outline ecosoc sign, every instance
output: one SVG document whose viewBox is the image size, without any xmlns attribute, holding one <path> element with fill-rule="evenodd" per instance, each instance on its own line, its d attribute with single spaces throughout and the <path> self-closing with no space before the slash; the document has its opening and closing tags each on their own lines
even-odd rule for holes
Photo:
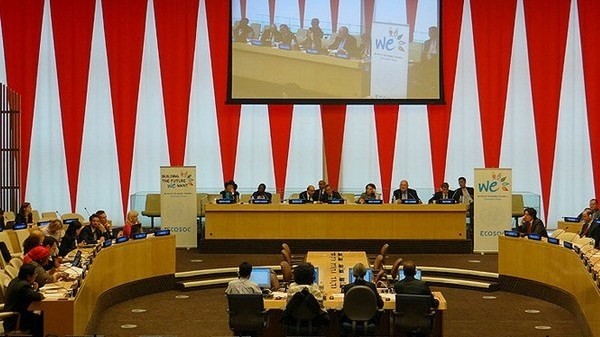
<svg viewBox="0 0 600 337">
<path fill-rule="evenodd" d="M 162 228 L 165 229 L 167 229 L 174 233 L 190 233 L 192 232 L 192 228 L 185 226 L 187 227 L 182 226 L 168 227 L 163 226 Z"/>
<path fill-rule="evenodd" d="M 498 236 L 511 227 L 512 223 L 512 170 L 504 168 L 477 168 L 475 172 L 474 219 L 474 251 L 481 252 L 497 252 L 498 248 Z"/>
</svg>

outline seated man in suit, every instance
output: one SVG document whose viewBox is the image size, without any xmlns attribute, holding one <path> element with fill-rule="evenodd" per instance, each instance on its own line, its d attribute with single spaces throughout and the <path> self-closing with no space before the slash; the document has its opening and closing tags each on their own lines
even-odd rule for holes
<svg viewBox="0 0 600 337">
<path fill-rule="evenodd" d="M 462 203 L 469 204 L 473 203 L 474 197 L 474 191 L 473 187 L 467 187 L 466 184 L 466 178 L 464 177 L 460 177 L 458 178 L 459 188 L 452 193 L 452 198 L 458 202 L 458 203 Z"/>
<path fill-rule="evenodd" d="M 20 330 L 31 332 L 33 336 L 43 336 L 43 321 L 41 316 L 36 314 L 28 309 L 32 302 L 41 301 L 44 297 L 42 293 L 38 292 L 38 285 L 35 281 L 35 271 L 36 267 L 32 264 L 25 264 L 21 266 L 17 277 L 10 281 L 5 291 L 5 300 L 4 311 L 12 311 L 20 313 Z M 19 319 L 16 315 L 3 319 L 4 331 L 9 332 L 15 330 Z"/>
<path fill-rule="evenodd" d="M 283 45 L 284 45 L 295 48 L 297 47 L 297 39 L 295 35 L 291 31 L 288 25 L 284 24 L 282 24 L 279 28 L 279 32 L 276 38 L 276 41 Z"/>
<path fill-rule="evenodd" d="M 356 40 L 353 36 L 349 34 L 348 28 L 345 26 L 341 26 L 338 31 L 338 34 L 332 43 L 327 49 L 333 50 L 337 50 L 339 54 L 340 52 L 345 53 L 350 56 L 356 56 L 357 48 L 357 44 Z"/>
<path fill-rule="evenodd" d="M 409 185 L 407 180 L 402 180 L 400 183 L 399 188 L 393 192 L 392 203 L 396 202 L 397 203 L 402 203 L 402 200 L 416 200 L 418 204 L 422 202 L 421 201 L 418 196 L 416 190 L 408 188 Z"/>
<path fill-rule="evenodd" d="M 250 280 L 252 270 L 252 266 L 249 262 L 244 262 L 239 265 L 238 274 L 238 279 L 230 281 L 227 288 L 225 292 L 227 294 L 261 294 L 262 292 L 257 283 Z"/>
<path fill-rule="evenodd" d="M 314 199 L 315 192 L 315 188 L 313 185 L 309 185 L 306 190 L 306 191 L 301 192 L 299 195 L 299 199 L 304 200 L 311 202 L 316 201 L 316 199 Z"/>
<path fill-rule="evenodd" d="M 311 26 L 308 30 L 307 38 L 303 41 L 302 46 L 306 49 L 311 49 L 320 51 L 322 48 L 322 39 L 324 35 L 323 31 L 319 26 L 319 19 L 314 17 L 311 21 Z"/>
<path fill-rule="evenodd" d="M 319 180 L 318 185 L 319 188 L 316 190 L 314 196 L 313 194 L 313 199 L 317 201 L 320 201 L 322 197 L 325 193 L 325 187 L 327 184 L 328 183 L 324 180 Z"/>
<path fill-rule="evenodd" d="M 247 38 L 248 39 L 252 37 L 254 33 L 252 28 L 248 25 L 249 21 L 247 18 L 242 18 L 238 24 L 233 28 L 233 40 L 236 42 L 247 42 Z"/>
<path fill-rule="evenodd" d="M 321 202 L 326 202 L 332 200 L 338 200 L 343 199 L 340 194 L 336 191 L 333 190 L 331 186 L 328 183 L 325 187 L 324 192 L 319 200 Z"/>
<path fill-rule="evenodd" d="M 260 39 L 262 46 L 266 46 L 270 47 L 274 44 L 273 43 L 277 38 L 279 34 L 279 32 L 276 25 L 274 24 L 270 24 L 263 32 Z"/>
<path fill-rule="evenodd" d="M 434 193 L 434 195 L 429 200 L 429 204 L 436 203 L 440 200 L 450 199 L 450 198 L 453 193 L 453 191 L 449 190 L 449 184 L 446 182 L 442 182 L 441 186 L 439 191 Z"/>
<path fill-rule="evenodd" d="M 586 209 L 582 212 L 581 217 L 582 227 L 580 232 L 578 234 L 581 238 L 586 237 L 588 236 L 589 230 L 591 225 L 593 221 L 592 217 L 592 213 L 590 209 Z"/>
<path fill-rule="evenodd" d="M 80 232 L 78 240 L 87 244 L 95 244 L 99 242 L 103 242 L 106 238 L 106 230 L 102 226 L 99 218 L 97 214 L 92 214 L 89 218 L 90 225 L 84 226 Z"/>
<path fill-rule="evenodd" d="M 268 192 L 266 192 L 266 186 L 264 183 L 260 183 L 257 188 L 257 191 L 254 192 L 251 197 L 251 200 L 265 199 L 269 201 L 273 200 L 272 199 L 272 194 Z"/>
<path fill-rule="evenodd" d="M 585 237 L 593 238 L 595 242 L 595 248 L 600 248 L 600 223 L 597 222 L 599 221 L 592 220 L 591 221 L 586 233 L 585 232 Z M 588 214 L 588 217 L 591 219 L 591 215 Z M 583 232 L 583 227 L 582 230 Z"/>
<path fill-rule="evenodd" d="M 581 222 L 582 216 L 585 210 L 590 210 L 591 221 L 593 221 L 599 218 L 600 216 L 600 212 L 597 204 L 597 200 L 594 198 L 589 200 L 589 207 L 584 209 L 578 216 L 578 218 Z"/>
<path fill-rule="evenodd" d="M 532 208 L 526 208 L 524 211 L 523 220 L 522 224 L 517 228 L 518 232 L 523 236 L 530 234 L 538 234 L 543 237 L 548 237 L 547 232 L 545 226 L 541 220 L 537 218 L 537 211 Z"/>
<path fill-rule="evenodd" d="M 408 260 L 403 263 L 403 270 L 405 278 L 397 282 L 394 286 L 394 290 L 396 294 L 406 294 L 423 295 L 427 295 L 431 296 L 431 308 L 437 308 L 440 302 L 436 299 L 434 297 L 426 283 L 422 281 L 415 278 L 416 272 L 416 264 L 412 261 Z"/>
</svg>

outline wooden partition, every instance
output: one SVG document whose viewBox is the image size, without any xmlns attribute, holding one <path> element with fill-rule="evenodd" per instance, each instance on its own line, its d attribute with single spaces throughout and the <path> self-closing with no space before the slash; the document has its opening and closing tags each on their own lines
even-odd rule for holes
<svg viewBox="0 0 600 337">
<path fill-rule="evenodd" d="M 0 84 L 0 188 L 0 209 L 7 211 L 17 211 L 20 204 L 21 154 L 21 99 L 20 95 L 3 84 Z"/>
<path fill-rule="evenodd" d="M 206 240 L 217 239 L 380 239 L 394 240 L 398 239 L 431 240 L 466 240 L 466 215 L 467 205 L 462 204 L 440 205 L 435 204 L 405 205 L 394 204 L 368 205 L 348 204 L 344 205 L 314 204 L 291 205 L 287 204 L 268 204 L 264 205 L 248 204 L 220 205 L 209 203 L 206 207 L 206 223 L 205 236 Z"/>
<path fill-rule="evenodd" d="M 46 299 L 41 302 L 33 303 L 30 309 L 43 311 L 44 317 L 44 335 L 51 334 L 59 336 L 74 335 L 85 335 L 99 298 L 109 290 L 135 282 L 162 276 L 175 274 L 175 235 L 160 237 L 151 237 L 119 244 L 115 244 L 100 251 L 93 263 L 75 298 L 61 299 Z"/>
<path fill-rule="evenodd" d="M 600 290 L 580 258 L 575 252 L 562 246 L 550 244 L 544 241 L 536 241 L 523 238 L 515 238 L 500 236 L 499 240 L 498 267 L 499 274 L 537 282 L 559 289 L 571 295 L 577 302 L 593 336 L 600 336 L 600 323 L 598 319 L 600 311 Z"/>
</svg>

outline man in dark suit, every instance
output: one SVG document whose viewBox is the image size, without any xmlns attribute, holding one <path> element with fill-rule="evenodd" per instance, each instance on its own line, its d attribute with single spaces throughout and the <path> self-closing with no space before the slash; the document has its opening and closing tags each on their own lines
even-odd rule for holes
<svg viewBox="0 0 600 337">
<path fill-rule="evenodd" d="M 328 48 L 332 50 L 338 50 L 338 52 L 344 52 L 351 56 L 356 56 L 357 48 L 357 44 L 356 40 L 353 36 L 349 34 L 347 26 L 343 26 L 338 29 L 338 34 L 332 43 Z"/>
<path fill-rule="evenodd" d="M 423 295 L 427 295 L 431 296 L 431 308 L 437 308 L 440 302 L 436 299 L 434 297 L 426 283 L 422 281 L 415 278 L 416 270 L 416 264 L 412 261 L 408 260 L 403 263 L 403 271 L 405 278 L 397 282 L 394 286 L 394 290 L 396 294 L 406 294 Z"/>
<path fill-rule="evenodd" d="M 325 193 L 325 187 L 327 184 L 328 183 L 324 180 L 319 180 L 318 185 L 319 189 L 316 190 L 314 196 L 313 194 L 313 199 L 316 201 L 320 201 L 323 196 Z"/>
<path fill-rule="evenodd" d="M 248 39 L 252 37 L 254 33 L 252 28 L 248 25 L 249 21 L 247 18 L 242 18 L 238 24 L 233 28 L 233 38 L 235 42 L 246 42 L 247 40 Z"/>
<path fill-rule="evenodd" d="M 464 177 L 460 177 L 458 178 L 459 188 L 453 192 L 452 197 L 455 200 L 459 203 L 463 203 L 468 204 L 473 203 L 474 197 L 474 191 L 473 187 L 467 187 L 466 184 L 466 178 Z"/>
<path fill-rule="evenodd" d="M 399 189 L 395 190 L 393 193 L 392 203 L 396 202 L 397 203 L 402 203 L 402 200 L 416 200 L 418 204 L 422 202 L 421 201 L 418 196 L 416 190 L 408 188 L 409 185 L 407 180 L 402 180 L 399 185 Z"/>
<path fill-rule="evenodd" d="M 586 237 L 594 238 L 595 242 L 595 248 L 599 248 L 600 246 L 600 223 L 597 221 L 592 221 L 587 232 Z"/>
<path fill-rule="evenodd" d="M 590 214 L 591 220 L 592 222 L 600 217 L 600 211 L 598 207 L 597 200 L 598 199 L 592 198 L 589 202 L 589 207 L 584 209 L 578 216 L 578 218 L 581 222 L 582 216 L 585 210 L 590 210 Z"/>
<path fill-rule="evenodd" d="M 583 237 L 587 237 L 588 234 L 593 220 L 591 215 L 592 213 L 590 209 L 586 209 L 581 213 L 581 217 L 582 227 L 578 235 L 583 238 Z"/>
<path fill-rule="evenodd" d="M 315 188 L 313 185 L 309 185 L 306 190 L 306 191 L 301 192 L 299 195 L 299 199 L 304 200 L 311 202 L 316 200 L 315 198 L 314 200 Z"/>
<path fill-rule="evenodd" d="M 439 191 L 434 193 L 433 197 L 429 199 L 429 204 L 433 203 L 437 203 L 437 201 L 442 200 L 450 199 L 450 197 L 453 193 L 453 191 L 449 189 L 449 184 L 446 182 L 442 182 L 441 186 Z"/>
<path fill-rule="evenodd" d="M 530 234 L 538 234 L 543 237 L 548 237 L 547 232 L 545 226 L 541 220 L 537 218 L 537 211 L 532 208 L 526 208 L 524 212 L 522 224 L 517 228 L 518 232 L 523 236 Z"/>
<path fill-rule="evenodd" d="M 43 326 L 42 317 L 34 313 L 28 309 L 32 302 L 40 301 L 44 298 L 42 293 L 38 292 L 38 285 L 35 281 L 35 271 L 36 267 L 32 264 L 24 264 L 20 269 L 17 277 L 10 281 L 5 291 L 5 300 L 4 311 L 20 312 L 20 329 L 26 331 L 30 331 L 33 336 L 42 336 Z M 17 316 L 4 318 L 3 322 L 5 331 L 12 331 L 16 329 L 18 320 Z"/>
<path fill-rule="evenodd" d="M 352 271 L 355 281 L 352 283 L 347 284 L 343 287 L 342 291 L 345 295 L 351 289 L 355 286 L 366 286 L 371 289 L 376 296 L 377 306 L 379 309 L 383 308 L 384 303 L 380 295 L 377 291 L 377 288 L 375 284 L 369 281 L 364 279 L 367 271 L 366 267 L 362 263 L 358 263 L 353 267 Z M 372 321 L 376 321 L 379 319 L 379 315 L 376 315 Z M 345 317 L 341 318 L 345 320 Z"/>
<path fill-rule="evenodd" d="M 80 233 L 78 238 L 79 242 L 84 242 L 87 244 L 95 244 L 99 242 L 104 242 L 107 234 L 105 228 L 101 225 L 99 216 L 96 214 L 92 214 L 89 218 L 90 225 L 83 227 Z"/>
<path fill-rule="evenodd" d="M 340 194 L 336 191 L 333 190 L 331 186 L 328 183 L 325 187 L 324 192 L 321 196 L 319 200 L 319 201 L 324 202 L 325 202 L 332 200 L 338 200 L 343 199 Z"/>
</svg>

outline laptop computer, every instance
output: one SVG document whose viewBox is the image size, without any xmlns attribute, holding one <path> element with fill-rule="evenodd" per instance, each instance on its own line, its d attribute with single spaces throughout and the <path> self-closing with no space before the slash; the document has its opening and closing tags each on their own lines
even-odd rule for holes
<svg viewBox="0 0 600 337">
<path fill-rule="evenodd" d="M 82 253 L 81 250 L 78 250 L 71 264 L 72 267 L 81 267 L 82 261 L 81 262 L 82 257 Z"/>
<path fill-rule="evenodd" d="M 416 273 L 414 277 L 416 279 L 421 280 L 421 270 L 417 268 L 416 271 Z M 403 269 L 399 269 L 399 280 L 401 280 L 405 278 L 404 271 Z"/>
<path fill-rule="evenodd" d="M 251 273 L 250 280 L 258 284 L 259 287 L 263 289 L 267 289 L 271 288 L 270 274 L 271 274 L 270 268 L 267 268 L 259 267 L 257 268 L 253 268 Z"/>
</svg>

